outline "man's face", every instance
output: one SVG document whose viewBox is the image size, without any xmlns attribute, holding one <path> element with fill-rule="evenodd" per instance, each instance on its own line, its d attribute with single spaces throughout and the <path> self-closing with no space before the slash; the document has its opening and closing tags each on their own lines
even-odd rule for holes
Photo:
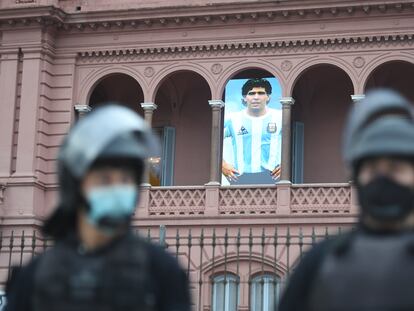
<svg viewBox="0 0 414 311">
<path fill-rule="evenodd" d="M 110 167 L 100 167 L 102 168 L 93 169 L 87 173 L 82 182 L 81 187 L 83 194 L 85 195 L 93 189 L 99 187 L 104 187 L 118 185 L 122 185 L 135 186 L 136 181 L 134 173 L 125 169 L 116 168 Z"/>
<path fill-rule="evenodd" d="M 406 188 L 414 190 L 414 166 L 412 162 L 405 160 L 386 157 L 379 157 L 381 158 L 367 159 L 362 163 L 357 176 L 357 180 L 359 184 L 359 198 L 362 209 L 369 211 L 363 214 L 362 221 L 368 228 L 375 229 L 397 231 L 407 228 L 414 229 L 414 211 L 411 210 L 401 218 L 390 219 L 386 218 L 382 219 L 375 215 L 373 207 L 378 209 L 378 211 L 384 211 L 388 210 L 396 214 L 396 212 L 406 212 L 410 207 L 410 203 L 407 199 L 407 194 L 400 189 Z M 386 177 L 402 187 L 395 186 L 382 186 L 376 185 L 377 188 L 372 188 L 374 184 L 368 185 L 381 177 Z M 395 207 L 400 207 L 398 211 Z"/>
<path fill-rule="evenodd" d="M 405 160 L 383 157 L 379 158 L 369 159 L 363 162 L 359 171 L 358 180 L 361 185 L 365 185 L 374 179 L 379 176 L 385 176 L 402 185 L 407 186 L 414 189 L 414 165 L 410 162 Z"/>
<path fill-rule="evenodd" d="M 265 88 L 261 87 L 254 87 L 245 95 L 244 99 L 246 103 L 247 107 L 247 109 L 253 112 L 261 112 L 265 110 L 266 110 L 266 106 L 270 98 L 270 97 L 266 92 Z"/>
</svg>

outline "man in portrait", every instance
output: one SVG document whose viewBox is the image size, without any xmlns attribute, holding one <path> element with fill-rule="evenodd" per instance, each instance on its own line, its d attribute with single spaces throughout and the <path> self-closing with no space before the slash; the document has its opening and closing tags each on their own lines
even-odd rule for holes
<svg viewBox="0 0 414 311">
<path fill-rule="evenodd" d="M 268 80 L 260 78 L 261 79 L 250 79 L 242 86 L 242 102 L 245 107 L 243 110 L 230 113 L 224 124 L 224 140 L 222 170 L 223 174 L 231 184 L 266 184 L 273 183 L 280 178 L 281 144 L 281 136 L 282 114 L 280 110 L 275 109 L 268 107 L 272 90 L 272 86 Z"/>
</svg>

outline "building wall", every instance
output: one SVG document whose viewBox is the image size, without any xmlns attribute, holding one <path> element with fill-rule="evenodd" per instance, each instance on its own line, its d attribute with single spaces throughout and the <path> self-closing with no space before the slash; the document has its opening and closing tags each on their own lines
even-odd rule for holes
<svg viewBox="0 0 414 311">
<path fill-rule="evenodd" d="M 302 225 L 309 234 L 313 226 L 321 233 L 325 227 L 352 226 L 358 217 L 355 194 L 348 182 L 348 176 L 343 167 L 339 149 L 341 131 L 347 111 L 352 104 L 351 95 L 365 94 L 365 86 L 389 85 L 383 77 L 391 71 L 381 65 L 403 60 L 405 66 L 398 67 L 403 77 L 410 77 L 414 58 L 413 44 L 414 8 L 411 1 L 388 1 L 386 5 L 370 1 L 305 1 L 237 1 L 198 2 L 178 1 L 123 1 L 113 2 L 39 0 L 30 2 L 0 1 L 0 224 L 5 234 L 37 231 L 43 219 L 55 205 L 57 198 L 56 158 L 59 145 L 76 118 L 75 105 L 88 105 L 96 87 L 118 90 L 126 84 L 117 81 L 106 85 L 104 80 L 114 74 L 127 75 L 134 88 L 127 97 L 128 105 L 139 112 L 141 102 L 158 104 L 153 116 L 153 127 L 171 125 L 177 130 L 175 187 L 143 188 L 134 226 L 144 229 L 167 225 L 171 244 L 176 230 L 191 228 L 199 235 L 201 228 L 240 231 L 247 236 L 251 227 L 258 236 L 261 228 L 272 231 L 277 226 L 286 236 L 289 228 L 298 236 Z M 210 152 L 216 143 L 220 149 L 221 139 L 214 140 L 214 124 L 209 100 L 222 100 L 227 80 L 246 71 L 269 72 L 280 80 L 284 99 L 291 97 L 297 100 L 292 109 L 292 119 L 305 123 L 305 185 L 292 185 L 287 182 L 267 186 L 221 187 L 211 178 L 212 164 L 219 163 Z M 283 259 L 280 266 L 273 265 L 283 276 L 299 255 L 297 249 L 288 262 Z M 7 259 L 0 249 L 0 277 L 7 274 Z M 408 97 L 413 98 L 413 91 L 402 82 L 397 85 Z M 210 266 L 200 277 L 208 279 L 214 271 Z M 121 10 L 130 5 L 149 9 Z M 181 252 L 184 258 L 190 258 L 187 248 Z M 224 268 L 222 255 L 216 269 Z M 195 280 L 199 277 L 197 268 L 193 268 Z M 14 260 L 18 262 L 20 253 L 16 250 Z M 248 256 L 244 253 L 246 273 Z M 208 310 L 209 302 L 202 302 Z"/>
</svg>

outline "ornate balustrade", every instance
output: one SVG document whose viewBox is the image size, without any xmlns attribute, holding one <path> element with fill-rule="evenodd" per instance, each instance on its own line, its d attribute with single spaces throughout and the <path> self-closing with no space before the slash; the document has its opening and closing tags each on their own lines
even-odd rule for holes
<svg viewBox="0 0 414 311">
<path fill-rule="evenodd" d="M 161 187 L 153 187 L 149 193 L 149 204 L 148 209 L 149 215 L 203 215 L 205 207 L 205 198 L 206 196 L 204 187 L 169 188 Z"/>
<path fill-rule="evenodd" d="M 292 185 L 291 190 L 291 213 L 349 213 L 351 209 L 351 187 L 347 184 L 304 184 L 302 185 Z"/>
<path fill-rule="evenodd" d="M 277 206 L 277 188 L 274 186 L 257 186 L 255 187 L 249 186 L 247 187 L 242 187 L 238 188 L 230 187 L 223 187 L 219 189 L 219 207 L 218 205 L 219 214 L 223 215 L 234 214 L 242 215 L 257 214 L 275 214 Z"/>
<path fill-rule="evenodd" d="M 307 214 L 352 214 L 356 211 L 353 188 L 348 184 L 293 184 L 286 183 L 274 185 L 238 186 L 222 187 L 218 185 L 167 187 L 146 187 L 142 191 L 139 213 L 143 216 L 151 217 L 164 216 L 196 216 L 203 215 L 208 216 L 231 215 L 245 216 L 254 215 L 284 215 Z"/>
</svg>

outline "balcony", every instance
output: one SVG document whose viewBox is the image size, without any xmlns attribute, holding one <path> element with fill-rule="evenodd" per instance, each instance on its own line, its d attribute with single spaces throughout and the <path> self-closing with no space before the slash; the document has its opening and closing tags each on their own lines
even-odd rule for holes
<svg viewBox="0 0 414 311">
<path fill-rule="evenodd" d="M 313 215 L 351 216 L 356 214 L 355 195 L 354 190 L 348 183 L 334 184 L 300 184 L 281 183 L 274 185 L 255 185 L 222 187 L 218 185 L 192 186 L 166 187 L 144 187 L 141 194 L 140 208 L 138 210 L 138 217 L 155 219 L 172 217 L 176 218 L 225 217 L 240 217 L 248 218 L 252 216 L 269 216 L 277 217 Z"/>
</svg>

